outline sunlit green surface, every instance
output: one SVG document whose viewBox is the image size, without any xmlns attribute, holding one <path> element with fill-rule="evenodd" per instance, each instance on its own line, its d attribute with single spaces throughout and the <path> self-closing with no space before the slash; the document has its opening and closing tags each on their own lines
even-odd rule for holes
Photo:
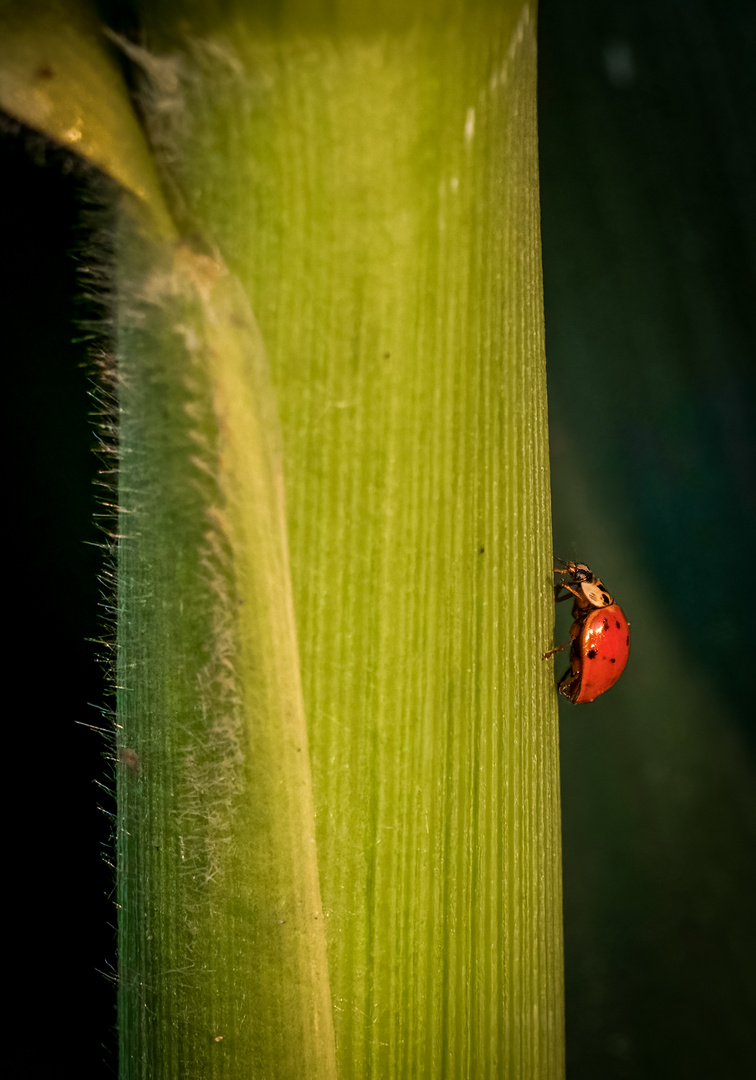
<svg viewBox="0 0 756 1080">
<path fill-rule="evenodd" d="M 336 1075 L 323 916 L 319 891 L 311 781 L 287 560 L 277 423 L 271 404 L 263 346 L 245 295 L 219 262 L 185 247 L 144 247 L 125 221 L 121 234 L 119 307 L 120 501 L 118 663 L 120 984 L 121 1069 L 124 1076 L 219 1076 L 332 1077 Z"/>
<path fill-rule="evenodd" d="M 537 189 L 534 17 L 531 7 L 482 3 L 402 12 L 378 5 L 322 14 L 291 4 L 279 20 L 190 14 L 178 37 L 168 16 L 145 11 L 145 54 L 130 53 L 145 82 L 141 99 L 175 218 L 190 244 L 144 251 L 137 236 L 124 232 L 119 349 L 122 357 L 121 592 L 122 1045 L 124 1075 L 317 1075 L 333 1068 L 324 1004 L 330 990 L 338 1076 L 560 1076 L 564 1070 L 557 737 L 552 669 L 539 658 L 551 641 L 551 553 Z M 276 430 L 251 310 L 266 344 L 281 421 L 295 643 L 276 475 Z M 314 826 L 328 968 L 315 929 L 318 876 L 302 851 Z M 290 738 L 289 718 L 306 716 L 312 766 L 313 819 L 304 739 Z"/>
</svg>

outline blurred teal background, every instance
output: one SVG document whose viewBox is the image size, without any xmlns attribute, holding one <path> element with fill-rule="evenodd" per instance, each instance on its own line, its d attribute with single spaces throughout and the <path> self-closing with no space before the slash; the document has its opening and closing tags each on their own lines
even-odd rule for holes
<svg viewBox="0 0 756 1080">
<path fill-rule="evenodd" d="M 573 1080 L 741 1077 L 753 1071 L 756 1013 L 754 932 L 756 823 L 754 670 L 751 601 L 756 535 L 756 383 L 756 6 L 753 2 L 542 0 L 539 12 L 539 123 L 555 553 L 590 564 L 614 593 L 631 623 L 632 646 L 628 668 L 614 690 L 587 707 L 560 701 L 568 1076 Z M 570 612 L 559 610 L 556 641 L 566 640 Z"/>
<path fill-rule="evenodd" d="M 756 545 L 756 383 L 756 4 L 751 0 L 541 1 L 539 15 L 542 214 L 556 555 L 587 561 L 605 579 L 631 621 L 633 651 L 618 686 L 588 707 L 561 702 L 568 1080 L 730 1079 L 751 1073 L 756 1015 L 754 926 L 756 813 L 752 590 Z M 65 1051 L 80 1078 L 114 1076 L 111 873 L 99 853 L 108 851 L 108 796 L 93 785 L 109 779 L 100 736 L 72 721 L 98 725 L 105 691 L 96 648 L 84 639 L 100 635 L 93 493 L 95 433 L 90 420 L 85 346 L 71 344 L 98 309 L 83 299 L 76 276 L 107 256 L 87 247 L 87 174 L 67 157 L 6 123 L 2 143 L 3 349 L 6 360 L 7 516 L 12 525 L 3 614 L 13 633 L 5 666 L 19 699 L 6 726 L 8 762 L 25 787 L 20 811 L 6 831 L 14 934 L 25 946 L 11 979 L 30 1031 L 14 1027 L 15 1041 L 34 1048 L 35 1075 L 56 1076 Z M 558 611 L 557 641 L 566 640 L 569 611 Z"/>
</svg>

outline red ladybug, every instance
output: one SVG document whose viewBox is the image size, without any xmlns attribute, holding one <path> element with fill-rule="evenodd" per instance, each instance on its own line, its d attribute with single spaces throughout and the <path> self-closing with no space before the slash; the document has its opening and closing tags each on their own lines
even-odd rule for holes
<svg viewBox="0 0 756 1080">
<path fill-rule="evenodd" d="M 629 652 L 629 627 L 621 608 L 617 605 L 602 583 L 584 563 L 565 562 L 565 569 L 555 569 L 554 573 L 569 577 L 570 582 L 560 581 L 555 586 L 556 603 L 573 596 L 573 623 L 570 630 L 570 642 L 546 652 L 543 658 L 548 658 L 571 644 L 570 666 L 558 685 L 559 692 L 570 699 L 573 704 L 590 702 L 610 688 L 619 678 L 626 665 Z"/>
</svg>

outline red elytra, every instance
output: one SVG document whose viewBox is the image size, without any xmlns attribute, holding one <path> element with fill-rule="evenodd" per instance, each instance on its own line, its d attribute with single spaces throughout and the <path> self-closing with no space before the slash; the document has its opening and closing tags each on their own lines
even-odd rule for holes
<svg viewBox="0 0 756 1080">
<path fill-rule="evenodd" d="M 574 640 L 571 652 L 571 665 L 559 685 L 559 691 L 575 704 L 591 702 L 617 682 L 627 663 L 629 652 L 629 627 L 623 612 L 616 603 L 606 607 L 595 609 L 587 615 L 578 638 Z"/>
</svg>

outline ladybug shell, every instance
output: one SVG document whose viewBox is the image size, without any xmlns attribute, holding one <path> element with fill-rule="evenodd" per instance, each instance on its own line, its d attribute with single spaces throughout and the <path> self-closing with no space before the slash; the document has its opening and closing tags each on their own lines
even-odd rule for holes
<svg viewBox="0 0 756 1080">
<path fill-rule="evenodd" d="M 573 672 L 576 677 L 571 680 L 568 695 L 574 704 L 590 702 L 610 688 L 619 678 L 627 663 L 629 651 L 629 626 L 621 609 L 616 603 L 593 611 L 586 618 L 579 637 L 573 644 Z"/>
</svg>

